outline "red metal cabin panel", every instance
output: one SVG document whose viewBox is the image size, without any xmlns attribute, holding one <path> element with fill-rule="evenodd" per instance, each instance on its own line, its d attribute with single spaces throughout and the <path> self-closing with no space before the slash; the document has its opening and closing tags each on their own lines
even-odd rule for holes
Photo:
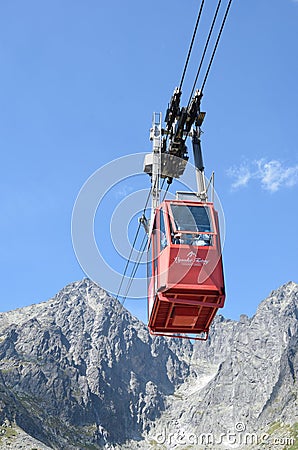
<svg viewBox="0 0 298 450">
<path fill-rule="evenodd" d="M 156 334 L 188 334 L 208 333 L 210 325 L 218 309 L 223 307 L 225 298 L 224 283 L 218 217 L 212 203 L 189 202 L 183 201 L 164 201 L 157 210 L 149 244 L 148 281 L 148 311 L 149 321 L 148 326 L 151 333 Z"/>
</svg>

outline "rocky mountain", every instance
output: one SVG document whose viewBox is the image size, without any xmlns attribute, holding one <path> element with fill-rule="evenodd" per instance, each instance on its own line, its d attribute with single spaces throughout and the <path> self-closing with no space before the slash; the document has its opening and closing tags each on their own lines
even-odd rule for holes
<svg viewBox="0 0 298 450">
<path fill-rule="evenodd" d="M 238 323 L 217 317 L 209 339 L 207 343 L 198 342 L 194 344 L 191 361 L 199 371 L 195 370 L 182 386 L 175 391 L 176 398 L 181 393 L 179 402 L 171 395 L 166 401 L 166 421 L 162 417 L 156 421 L 151 429 L 151 435 L 158 436 L 160 442 L 164 439 L 170 449 L 169 435 L 173 446 L 181 441 L 181 435 L 187 443 L 190 438 L 197 443 L 205 442 L 209 439 L 210 444 L 242 446 L 240 444 L 257 444 L 256 449 L 263 443 L 267 449 L 271 439 L 277 439 L 274 449 L 278 447 L 278 433 L 272 437 L 272 424 L 275 431 L 288 438 L 288 443 L 293 444 L 298 423 L 297 383 L 298 367 L 297 351 L 298 309 L 298 284 L 288 283 L 276 291 L 260 304 L 255 316 L 250 319 L 243 315 Z M 203 387 L 200 367 L 210 367 L 209 378 Z M 281 430 L 283 423 L 288 425 L 285 430 Z M 284 448 L 283 441 L 282 437 L 280 448 Z M 177 421 L 177 409 L 180 415 Z M 298 435 L 295 442 L 298 446 Z"/>
<path fill-rule="evenodd" d="M 116 449 L 227 448 L 269 448 L 274 439 L 274 448 L 294 448 L 298 421 L 297 414 L 297 391 L 298 285 L 292 282 L 271 293 L 260 305 L 254 317 L 241 316 L 239 322 L 217 316 L 207 342 L 191 341 L 150 336 L 145 325 L 133 316 L 117 301 L 88 279 L 67 286 L 49 301 L 9 312 L 0 314 L 0 426 L 0 448 L 57 449 Z"/>
</svg>

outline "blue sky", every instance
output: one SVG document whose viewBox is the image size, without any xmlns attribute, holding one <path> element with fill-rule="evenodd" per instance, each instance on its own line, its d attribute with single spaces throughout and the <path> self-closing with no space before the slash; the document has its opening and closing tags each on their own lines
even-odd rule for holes
<svg viewBox="0 0 298 450">
<path fill-rule="evenodd" d="M 17 0 L 0 4 L 0 54 L 1 60 L 0 83 L 1 213 L 0 232 L 1 297 L 0 310 L 4 311 L 46 300 L 70 282 L 81 279 L 84 275 L 73 250 L 71 235 L 71 215 L 77 195 L 88 178 L 98 169 L 112 161 L 130 154 L 152 151 L 148 135 L 153 110 L 164 112 L 174 89 L 179 82 L 200 2 L 171 0 L 140 2 L 136 0 L 102 2 L 98 0 L 27 1 Z M 217 191 L 224 209 L 226 228 L 224 262 L 227 293 L 225 316 L 237 319 L 241 313 L 253 315 L 258 304 L 273 289 L 290 280 L 297 281 L 297 214 L 298 172 L 297 82 L 298 2 L 291 0 L 251 0 L 246 2 L 234 1 L 204 93 L 202 108 L 207 111 L 202 142 L 207 176 L 215 169 Z M 149 188 L 149 178 L 141 176 L 112 187 L 95 219 L 98 244 L 109 263 L 121 272 L 125 265 L 125 260 L 111 251 L 109 240 L 109 218 L 117 204 L 136 191 Z M 187 102 L 200 54 L 200 39 L 194 47 L 193 58 L 184 84 L 182 102 Z M 144 320 L 146 312 L 145 300 L 128 300 L 126 306 Z M 130 237 L 137 225 L 135 214 L 128 227 Z M 215 6 L 215 1 L 208 0 L 206 14 Z M 123 233 L 127 235 L 127 224 L 123 225 Z"/>
</svg>

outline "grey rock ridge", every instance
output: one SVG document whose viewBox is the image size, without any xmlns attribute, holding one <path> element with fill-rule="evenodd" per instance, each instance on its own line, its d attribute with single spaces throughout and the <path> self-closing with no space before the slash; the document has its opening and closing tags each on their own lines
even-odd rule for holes
<svg viewBox="0 0 298 450">
<path fill-rule="evenodd" d="M 297 390 L 297 351 L 298 285 L 291 282 L 274 291 L 260 305 L 254 317 L 241 316 L 239 321 L 231 321 L 217 315 L 207 342 L 192 341 L 150 336 L 145 325 L 123 308 L 120 303 L 91 281 L 86 279 L 66 286 L 52 299 L 46 302 L 0 314 L 0 448 L 57 449 L 149 449 L 262 448 L 294 448 L 298 445 Z"/>
</svg>

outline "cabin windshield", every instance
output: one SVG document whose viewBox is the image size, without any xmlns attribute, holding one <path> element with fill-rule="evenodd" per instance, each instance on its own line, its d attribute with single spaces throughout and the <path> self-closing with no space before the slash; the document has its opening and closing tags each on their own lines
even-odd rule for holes
<svg viewBox="0 0 298 450">
<path fill-rule="evenodd" d="M 174 220 L 176 231 L 181 231 L 198 232 L 209 233 L 213 231 L 211 221 L 209 208 L 205 206 L 184 205 L 171 204 L 172 216 Z"/>
</svg>

